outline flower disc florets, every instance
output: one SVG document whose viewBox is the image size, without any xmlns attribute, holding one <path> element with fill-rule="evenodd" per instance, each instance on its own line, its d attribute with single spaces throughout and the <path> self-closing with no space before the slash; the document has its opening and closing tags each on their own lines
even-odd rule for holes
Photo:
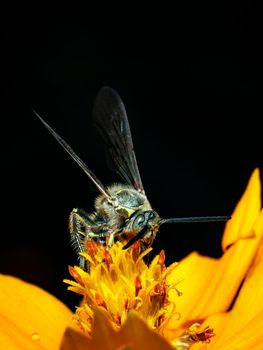
<svg viewBox="0 0 263 350">
<path fill-rule="evenodd" d="M 83 269 L 77 266 L 73 267 L 69 267 L 69 272 L 75 281 L 65 280 L 69 285 L 69 289 L 83 296 L 83 300 L 81 304 L 77 309 L 75 315 L 75 319 L 84 331 L 90 334 L 92 327 L 94 309 L 99 307 L 105 314 L 115 329 L 119 329 L 126 319 L 129 312 L 133 311 L 146 321 L 149 326 L 161 333 L 164 326 L 168 320 L 175 312 L 175 306 L 169 299 L 169 292 L 173 289 L 180 295 L 174 284 L 170 286 L 167 281 L 167 277 L 176 267 L 178 263 L 174 263 L 167 268 L 165 265 L 165 254 L 163 250 L 152 261 L 149 266 L 145 263 L 143 259 L 152 249 L 150 248 L 142 252 L 140 250 L 140 243 L 136 242 L 130 249 L 124 250 L 122 243 L 118 242 L 108 249 L 101 244 L 94 241 L 88 241 L 86 247 L 88 253 L 81 253 L 89 265 L 89 272 L 84 271 Z"/>
</svg>

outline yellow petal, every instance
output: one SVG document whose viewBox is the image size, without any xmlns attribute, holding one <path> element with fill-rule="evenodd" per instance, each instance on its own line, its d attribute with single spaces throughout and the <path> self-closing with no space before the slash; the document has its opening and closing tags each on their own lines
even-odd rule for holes
<svg viewBox="0 0 263 350">
<path fill-rule="evenodd" d="M 13 277 L 4 275 L 0 275 L 0 343 L 0 349 L 16 349 L 20 350 L 43 349 L 53 350 L 54 349 L 59 349 L 59 345 L 63 335 L 65 328 L 71 324 L 72 313 L 68 308 L 57 299 L 40 288 Z"/>
<path fill-rule="evenodd" d="M 253 349 L 254 350 L 259 349 L 257 350 L 262 350 L 263 325 L 263 311 L 262 311 L 240 329 L 232 334 L 230 338 L 223 337 L 223 341 L 218 344 L 215 343 L 214 348 L 216 350 L 231 350 L 236 349 L 245 350 L 249 350 Z"/>
<path fill-rule="evenodd" d="M 257 218 L 253 217 L 253 225 L 246 226 L 250 233 L 253 232 L 253 237 L 246 239 L 241 239 L 231 246 L 220 259 L 215 259 L 201 256 L 196 253 L 191 254 L 180 262 L 175 271 L 171 273 L 168 280 L 171 284 L 178 279 L 183 281 L 177 286 L 183 294 L 180 298 L 171 296 L 176 305 L 176 310 L 180 313 L 181 317 L 179 320 L 175 318 L 170 321 L 166 336 L 172 337 L 174 333 L 173 329 L 177 329 L 176 335 L 183 330 L 177 328 L 188 326 L 192 322 L 201 321 L 211 314 L 226 311 L 231 304 L 249 267 L 253 260 L 261 240 L 262 236 L 262 215 L 255 209 L 257 213 Z M 259 195 L 257 183 L 257 178 L 258 172 L 256 171 L 253 175 L 248 186 L 250 193 Z M 256 182 L 257 190 L 252 188 Z M 249 205 L 246 209 L 250 212 Z"/>
<path fill-rule="evenodd" d="M 260 311 L 254 318 L 247 322 L 245 318 L 240 317 L 240 325 L 239 329 L 235 329 L 231 321 L 234 314 L 234 310 L 230 311 L 232 312 L 213 315 L 206 320 L 203 326 L 209 325 L 210 327 L 214 328 L 216 335 L 212 340 L 210 344 L 207 346 L 207 350 L 236 350 L 234 349 L 243 350 L 262 350 L 263 328 L 263 311 Z M 201 350 L 197 343 L 190 350 Z"/>
<path fill-rule="evenodd" d="M 211 343 L 207 348 L 208 349 L 224 350 L 241 349 L 245 350 L 256 349 L 262 349 L 263 329 L 263 255 L 263 241 L 261 240 L 260 246 L 257 252 L 256 256 L 239 293 L 236 301 L 231 311 L 225 313 L 215 314 L 209 317 L 202 326 L 204 327 L 208 326 L 213 328 L 216 334 Z M 263 211 L 255 224 L 255 232 L 263 231 Z M 191 349 L 195 350 L 199 349 L 196 345 Z"/>
<path fill-rule="evenodd" d="M 213 273 L 218 267 L 218 260 L 201 256 L 194 252 L 180 262 L 175 270 L 168 278 L 168 283 L 172 284 L 177 280 L 182 280 L 177 286 L 182 294 L 179 298 L 175 292 L 170 294 L 170 300 L 173 300 L 176 306 L 176 311 L 180 314 L 180 318 L 173 318 L 169 323 L 166 330 L 166 336 L 172 339 L 175 335 L 175 330 L 177 330 L 176 335 L 180 335 L 182 331 L 181 327 L 188 327 L 197 320 L 202 313 L 199 307 L 203 308 L 202 301 L 205 292 L 209 287 Z M 171 335 L 168 334 L 171 329 Z"/>
<path fill-rule="evenodd" d="M 263 329 L 259 330 L 257 325 L 252 323 L 256 320 L 262 325 L 259 315 L 263 316 L 263 242 L 261 242 L 257 255 L 241 289 L 231 312 L 227 313 L 223 316 L 216 316 L 216 320 L 211 318 L 205 323 L 209 322 L 211 326 L 215 328 L 218 335 L 215 340 L 217 344 L 227 344 L 227 342 L 233 343 L 238 334 L 239 340 L 241 335 L 247 334 L 247 342 L 253 343 L 249 336 L 250 332 L 252 332 L 253 336 L 263 338 Z M 263 231 L 263 211 L 257 223 L 257 230 Z M 253 327 L 253 330 L 250 330 L 249 327 Z"/>
<path fill-rule="evenodd" d="M 130 314 L 128 318 L 126 323 L 120 332 L 125 339 L 129 339 L 130 344 L 137 350 L 144 350 L 147 348 L 153 350 L 172 350 L 173 348 L 165 339 L 158 334 L 148 328 L 148 327 L 139 317 L 134 314 Z"/>
<path fill-rule="evenodd" d="M 184 280 L 177 286 L 182 293 L 182 297 L 176 297 L 172 298 L 176 304 L 176 309 L 182 317 L 178 320 L 173 318 L 169 324 L 169 327 L 177 329 L 190 323 L 202 320 L 214 313 L 226 311 L 231 304 L 247 271 L 253 260 L 262 235 L 262 229 L 258 223 L 263 220 L 261 215 L 254 227 L 255 238 L 248 240 L 241 240 L 227 250 L 221 259 L 214 259 L 200 256 L 196 253 L 193 253 L 180 262 L 177 268 L 169 278 L 169 283 L 179 279 Z"/>
<path fill-rule="evenodd" d="M 174 350 L 174 348 L 162 337 L 150 329 L 139 317 L 134 314 L 129 314 L 126 322 L 120 331 L 114 331 L 104 314 L 100 310 L 95 310 L 94 326 L 92 338 L 86 338 L 82 335 L 69 329 L 66 333 L 60 350 L 76 349 L 79 350 L 96 350 L 100 349 L 107 350 L 115 350 L 117 349 L 122 350 L 126 349 L 141 350 L 149 349 L 154 350 Z M 69 346 L 70 343 L 72 347 Z"/>
<path fill-rule="evenodd" d="M 252 227 L 258 215 L 261 208 L 261 188 L 259 170 L 255 169 L 251 176 L 246 189 L 235 209 L 230 220 L 226 224 L 222 242 L 222 246 L 224 251 L 235 242 L 242 238 L 250 238 L 253 234 Z"/>
<path fill-rule="evenodd" d="M 253 264 L 249 270 L 244 283 L 239 294 L 236 302 L 234 306 L 234 311 L 237 316 L 238 314 L 237 323 L 240 323 L 240 317 L 244 318 L 248 321 L 254 317 L 258 312 L 259 310 L 263 310 L 263 242 L 262 240 L 255 259 L 253 262 Z M 255 229 L 262 234 L 263 230 L 263 210 L 257 222 Z"/>
<path fill-rule="evenodd" d="M 85 335 L 71 328 L 67 328 L 64 335 L 60 349 L 61 350 L 82 350 L 87 349 L 91 350 L 92 349 L 91 347 L 87 347 L 87 344 L 89 340 Z"/>
</svg>

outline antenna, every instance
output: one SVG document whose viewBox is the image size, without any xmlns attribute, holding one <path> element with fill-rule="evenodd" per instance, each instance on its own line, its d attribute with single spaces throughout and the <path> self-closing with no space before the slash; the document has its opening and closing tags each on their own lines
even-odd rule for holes
<svg viewBox="0 0 263 350">
<path fill-rule="evenodd" d="M 224 222 L 229 220 L 230 218 L 231 220 L 231 216 L 203 216 L 199 217 L 192 217 L 178 218 L 174 218 L 160 219 L 159 224 L 160 225 L 161 225 L 165 223 L 186 223 L 205 222 Z"/>
<path fill-rule="evenodd" d="M 106 197 L 108 201 L 111 201 L 111 196 L 107 193 L 102 184 L 92 171 L 89 168 L 77 155 L 71 147 L 67 144 L 65 140 L 60 137 L 40 115 L 31 107 L 31 109 L 33 112 L 51 134 L 63 148 L 73 159 L 82 169 L 102 194 Z"/>
<path fill-rule="evenodd" d="M 201 217 L 194 217 L 176 218 L 160 219 L 159 224 L 159 226 L 165 223 L 185 223 L 206 222 L 224 222 L 232 218 L 230 217 L 232 216 L 203 216 Z M 142 238 L 147 231 L 148 227 L 147 224 L 140 232 L 124 245 L 122 249 L 126 249 L 128 248 L 137 241 Z"/>
</svg>

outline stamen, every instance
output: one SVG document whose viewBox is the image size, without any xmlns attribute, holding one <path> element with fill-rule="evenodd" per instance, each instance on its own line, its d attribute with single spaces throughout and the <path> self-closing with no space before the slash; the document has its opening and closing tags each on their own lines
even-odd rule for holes
<svg viewBox="0 0 263 350">
<path fill-rule="evenodd" d="M 151 247 L 140 253 L 141 247 L 139 241 L 134 243 L 129 249 L 123 250 L 123 244 L 119 242 L 114 243 L 109 249 L 97 241 L 86 241 L 86 252 L 81 254 L 83 258 L 90 262 L 90 269 L 89 274 L 79 267 L 69 267 L 69 272 L 75 281 L 64 280 L 70 285 L 69 289 L 83 296 L 83 301 L 75 313 L 75 320 L 86 333 L 91 334 L 92 332 L 93 317 L 95 308 L 99 306 L 105 310 L 114 329 L 119 329 L 122 325 L 130 311 L 136 312 L 139 316 L 143 318 L 148 325 L 157 332 L 162 333 L 164 324 L 171 318 L 171 313 L 175 313 L 175 304 L 169 300 L 169 292 L 176 287 L 169 285 L 167 279 L 171 272 L 176 268 L 177 264 L 173 264 L 166 268 L 165 263 L 165 254 L 163 250 L 152 261 L 148 267 L 143 258 L 151 251 Z"/>
<path fill-rule="evenodd" d="M 96 243 L 92 240 L 87 240 L 85 243 L 85 245 L 88 255 L 93 259 L 91 260 L 95 261 L 95 257 L 98 251 L 98 249 L 99 243 L 95 244 Z"/>
<path fill-rule="evenodd" d="M 68 268 L 68 270 L 70 274 L 74 279 L 74 280 L 78 283 L 83 287 L 84 285 L 81 277 L 74 267 L 73 267 L 69 265 Z"/>
<path fill-rule="evenodd" d="M 142 285 L 141 280 L 139 276 L 136 276 L 135 281 L 135 296 L 138 296 L 139 291 L 142 289 Z"/>
<path fill-rule="evenodd" d="M 106 309 L 107 311 L 107 306 L 105 302 L 105 301 L 100 294 L 96 293 L 95 295 L 95 299 L 97 303 L 97 305 L 102 307 Z"/>
<path fill-rule="evenodd" d="M 180 337 L 175 339 L 171 342 L 173 346 L 174 346 L 176 350 L 184 350 L 189 349 L 191 345 L 195 343 L 202 342 L 209 343 L 211 338 L 215 336 L 214 332 L 212 328 L 208 327 L 202 330 L 199 330 L 200 326 L 200 324 L 199 323 L 195 323 Z"/>
<path fill-rule="evenodd" d="M 133 244 L 132 249 L 132 254 L 133 260 L 135 263 L 138 259 L 140 254 L 140 243 L 141 242 L 137 241 Z"/>
<path fill-rule="evenodd" d="M 163 272 L 164 271 L 166 267 L 165 266 L 165 254 L 164 250 L 161 250 L 160 254 L 159 255 L 158 263 L 161 267 L 161 271 Z"/>
<path fill-rule="evenodd" d="M 108 249 L 104 247 L 104 260 L 106 263 L 108 269 L 109 271 L 110 266 L 113 262 L 113 260 L 110 253 Z"/>
</svg>

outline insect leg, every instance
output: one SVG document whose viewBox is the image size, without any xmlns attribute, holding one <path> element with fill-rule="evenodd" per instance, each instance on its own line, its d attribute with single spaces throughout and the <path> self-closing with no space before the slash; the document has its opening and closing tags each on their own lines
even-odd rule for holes
<svg viewBox="0 0 263 350">
<path fill-rule="evenodd" d="M 77 252 L 77 253 L 84 252 L 85 252 L 84 241 L 85 243 L 86 232 L 87 227 L 91 227 L 94 223 L 84 211 L 80 209 L 73 209 L 69 217 L 69 228 L 71 236 L 71 238 L 73 246 Z M 87 264 L 82 256 L 79 257 L 80 261 L 80 267 L 89 269 L 89 266 L 84 266 L 87 265 Z"/>
<path fill-rule="evenodd" d="M 114 230 L 112 230 L 109 234 L 109 238 L 107 244 L 107 248 L 109 249 L 113 244 L 115 240 L 115 239 L 117 236 L 122 234 L 122 230 L 114 228 L 116 229 Z"/>
<path fill-rule="evenodd" d="M 114 239 L 115 233 L 111 233 L 109 237 L 108 244 L 107 243 L 107 248 L 110 248 L 114 242 Z"/>
</svg>

